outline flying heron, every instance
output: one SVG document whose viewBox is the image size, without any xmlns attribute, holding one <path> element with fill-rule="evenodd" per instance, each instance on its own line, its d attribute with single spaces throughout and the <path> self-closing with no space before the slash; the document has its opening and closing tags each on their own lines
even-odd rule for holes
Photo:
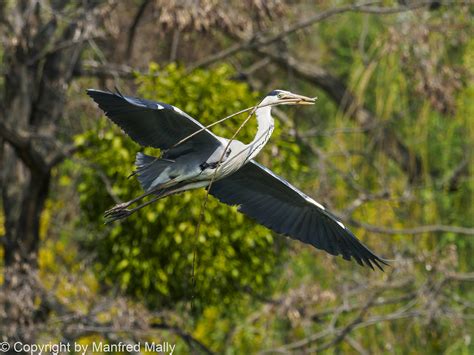
<svg viewBox="0 0 474 355">
<path fill-rule="evenodd" d="M 87 93 L 114 123 L 141 146 L 159 148 L 162 152 L 161 157 L 153 157 L 140 152 L 136 155 L 136 175 L 145 193 L 132 200 L 117 205 L 105 213 L 107 223 L 124 218 L 154 201 L 173 194 L 203 187 L 209 189 L 209 193 L 225 204 L 238 205 L 238 210 L 271 230 L 312 245 L 333 255 L 340 255 L 347 260 L 354 258 L 359 265 L 367 265 L 373 269 L 373 264 L 381 269 L 386 262 L 361 243 L 347 227 L 322 205 L 253 159 L 267 143 L 274 129 L 274 120 L 271 115 L 272 105 L 303 105 L 314 104 L 315 99 L 280 90 L 274 90 L 264 98 L 255 111 L 258 124 L 257 132 L 252 142 L 245 144 L 235 139 L 231 140 L 217 136 L 183 111 L 169 104 L 124 96 L 120 94 L 90 89 Z M 153 199 L 134 208 L 127 208 L 149 195 L 154 195 Z"/>
</svg>

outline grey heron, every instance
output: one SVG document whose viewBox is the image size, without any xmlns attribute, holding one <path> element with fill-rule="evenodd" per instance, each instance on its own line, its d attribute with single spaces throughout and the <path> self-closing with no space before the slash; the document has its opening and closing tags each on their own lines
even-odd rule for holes
<svg viewBox="0 0 474 355">
<path fill-rule="evenodd" d="M 209 193 L 225 204 L 238 205 L 238 210 L 271 230 L 298 240 L 334 255 L 340 255 L 347 260 L 354 259 L 358 264 L 381 268 L 386 261 L 376 255 L 353 235 L 349 229 L 322 205 L 253 159 L 267 143 L 274 129 L 274 120 L 271 114 L 272 105 L 293 105 L 314 104 L 315 99 L 280 90 L 274 90 L 264 98 L 255 111 L 258 125 L 257 132 L 251 143 L 245 144 L 235 139 L 231 140 L 217 136 L 183 111 L 169 104 L 124 96 L 122 94 L 89 89 L 87 93 L 114 123 L 141 146 L 159 148 L 162 152 L 160 157 L 153 157 L 140 152 L 136 155 L 136 175 L 145 193 L 130 201 L 117 205 L 105 213 L 107 223 L 124 218 L 145 206 L 161 198 L 184 191 L 199 188 L 208 188 Z M 131 209 L 127 208 L 149 195 L 154 195 L 153 199 Z"/>
</svg>

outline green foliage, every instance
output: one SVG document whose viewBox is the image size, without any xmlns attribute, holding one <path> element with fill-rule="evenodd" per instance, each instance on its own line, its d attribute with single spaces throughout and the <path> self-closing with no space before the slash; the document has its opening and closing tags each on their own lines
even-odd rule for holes
<svg viewBox="0 0 474 355">
<path fill-rule="evenodd" d="M 447 31 L 440 31 L 447 16 L 444 11 L 430 13 L 430 21 L 419 27 L 407 23 L 406 28 L 396 23 L 397 17 L 383 18 L 376 16 L 348 14 L 338 20 L 337 26 L 328 21 L 320 26 L 320 35 L 324 44 L 320 50 L 332 55 L 323 56 L 323 62 L 335 73 L 347 79 L 349 88 L 355 93 L 360 103 L 364 105 L 381 120 L 373 130 L 390 128 L 408 148 L 420 157 L 423 163 L 423 185 L 413 188 L 406 178 L 406 174 L 375 145 L 374 134 L 358 131 L 361 127 L 345 114 L 330 105 L 319 105 L 318 109 L 324 117 L 335 116 L 335 120 L 325 121 L 323 130 L 354 129 L 354 133 L 331 135 L 316 138 L 314 143 L 322 147 L 327 154 L 335 157 L 332 161 L 340 170 L 358 178 L 353 180 L 364 189 L 372 191 L 389 190 L 396 196 L 402 196 L 409 191 L 413 194 L 410 199 L 401 197 L 402 202 L 381 200 L 365 204 L 354 213 L 356 218 L 373 224 L 402 228 L 411 225 L 438 224 L 472 226 L 472 208 L 473 184 L 469 179 L 463 178 L 455 192 L 449 191 L 446 183 L 463 161 L 470 159 L 468 151 L 472 149 L 472 129 L 465 129 L 473 126 L 473 92 L 471 83 L 460 84 L 450 70 L 467 73 L 472 70 L 472 39 L 465 42 Z M 340 178 L 340 174 L 329 174 L 331 186 L 336 186 L 332 200 L 343 204 L 358 197 L 359 192 Z M 448 242 L 455 242 L 462 252 L 468 255 L 474 246 L 471 239 L 448 233 L 436 237 L 437 242 L 421 246 L 429 249 Z M 467 23 L 464 12 L 458 11 L 459 26 Z M 466 268 L 473 266 L 471 258 L 466 258 Z M 367 232 L 362 229 L 355 234 L 364 237 Z M 344 151 L 358 152 L 348 158 Z M 425 35 L 428 28 L 434 29 L 429 36 Z M 443 85 L 438 92 L 436 87 L 440 81 Z M 412 33 L 407 37 L 401 30 Z M 459 10 L 452 8 L 453 13 Z"/>
<path fill-rule="evenodd" d="M 454 233 L 436 233 L 385 235 L 354 227 L 355 234 L 377 252 L 391 259 L 398 258 L 386 274 L 374 273 L 295 242 L 289 258 L 276 245 L 284 240 L 210 197 L 199 237 L 194 236 L 205 191 L 194 191 L 166 199 L 146 208 L 122 223 L 103 227 L 102 212 L 115 204 L 109 192 L 126 201 L 142 192 L 136 180 L 126 178 L 133 169 L 134 155 L 141 149 L 104 117 L 91 131 L 77 137 L 89 146 L 82 154 L 80 193 L 83 229 L 92 231 L 83 244 L 95 256 L 96 272 L 103 284 L 116 286 L 153 306 L 167 306 L 186 317 L 181 304 L 192 296 L 191 272 L 194 250 L 197 256 L 196 305 L 203 311 L 188 327 L 194 336 L 218 353 L 245 353 L 300 341 L 326 329 L 334 314 L 312 321 L 308 315 L 341 307 L 345 288 L 360 288 L 374 284 L 385 285 L 391 276 L 406 286 L 383 293 L 383 298 L 404 296 L 418 290 L 422 291 L 414 303 L 377 306 L 364 317 L 383 316 L 408 306 L 421 311 L 420 318 L 396 319 L 352 330 L 350 336 L 370 353 L 473 353 L 472 323 L 440 315 L 428 320 L 424 312 L 433 309 L 464 309 L 451 295 L 463 300 L 473 299 L 472 287 L 459 283 L 443 286 L 443 302 L 425 298 L 423 291 L 444 274 L 436 269 L 443 263 L 443 273 L 472 271 L 474 242 L 467 236 Z M 463 160 L 472 159 L 474 92 L 472 81 L 474 64 L 474 41 L 443 30 L 446 21 L 454 21 L 460 29 L 470 20 L 446 7 L 443 11 L 429 13 L 424 23 L 419 23 L 416 12 L 388 16 L 348 13 L 319 24 L 299 49 L 301 42 L 295 41 L 295 56 L 305 56 L 344 80 L 359 101 L 380 119 L 372 130 L 392 129 L 408 149 L 416 153 L 423 161 L 423 174 L 416 184 L 408 183 L 406 174 L 381 148 L 385 142 L 374 143 L 377 134 L 367 132 L 320 90 L 317 106 L 307 110 L 283 109 L 305 137 L 305 144 L 297 145 L 279 121 L 274 136 L 258 159 L 317 199 L 324 197 L 335 210 L 343 210 L 359 198 L 386 190 L 391 196 L 364 201 L 350 216 L 357 220 L 395 230 L 433 224 L 472 227 L 474 179 L 463 173 L 455 191 L 451 191 L 446 183 Z M 256 103 L 261 95 L 250 91 L 247 85 L 228 80 L 235 73 L 227 66 L 219 66 L 211 70 L 199 70 L 189 74 L 175 64 L 162 68 L 152 63 L 148 74 L 137 78 L 138 96 L 164 101 L 179 107 L 206 124 Z M 278 78 L 260 76 L 256 79 L 312 96 L 315 88 L 311 83 L 285 79 L 285 72 L 281 71 Z M 217 134 L 230 137 L 245 116 L 212 128 Z M 238 138 L 247 142 L 254 133 L 256 121 L 251 121 Z M 337 325 L 350 324 L 358 314 L 349 312 L 338 315 Z M 346 340 L 327 353 L 349 353 L 355 351 Z M 307 148 L 308 144 L 319 148 L 328 161 L 323 162 Z M 451 100 L 452 110 L 441 110 L 438 103 Z M 460 75 L 460 83 L 448 75 L 450 68 Z M 438 81 L 443 84 L 435 96 L 430 96 Z M 363 304 L 366 298 L 352 301 Z M 146 149 L 152 155 L 160 152 Z M 44 252 L 46 262 L 51 255 Z"/>
<path fill-rule="evenodd" d="M 109 121 L 102 119 L 97 124 L 97 128 L 78 136 L 77 140 L 86 141 L 89 147 L 81 154 L 84 164 L 79 188 L 83 220 L 93 224 L 95 229 L 101 231 L 99 238 L 96 232 L 84 242 L 95 254 L 97 262 L 97 271 L 101 279 L 111 285 L 116 285 L 131 294 L 144 299 L 152 305 L 170 305 L 177 302 L 190 300 L 192 293 L 196 292 L 196 300 L 208 304 L 218 303 L 225 304 L 235 303 L 238 293 L 244 288 L 249 287 L 257 291 L 264 290 L 277 265 L 278 252 L 274 249 L 274 240 L 269 230 L 255 224 L 232 208 L 219 203 L 211 196 L 208 201 L 198 239 L 195 235 L 205 191 L 193 191 L 167 198 L 140 211 L 123 222 L 103 227 L 102 213 L 114 204 L 109 191 L 123 201 L 131 199 L 142 192 L 136 179 L 126 179 L 132 170 L 135 154 L 142 149 Z M 233 73 L 226 65 L 209 71 L 199 70 L 187 76 L 182 68 L 172 64 L 162 69 L 155 64 L 151 64 L 149 74 L 138 77 L 138 95 L 151 99 L 155 99 L 175 105 L 206 124 L 257 103 L 258 95 L 250 91 L 247 85 L 228 80 Z M 272 157 L 272 166 L 278 171 L 284 166 L 298 168 L 298 148 L 296 144 L 283 141 L 266 151 L 277 149 L 278 154 Z M 230 137 L 241 122 L 243 117 L 215 128 L 217 134 Z M 250 139 L 255 127 L 253 121 L 238 138 L 245 141 Z M 196 286 L 194 292 L 191 282 L 191 270 L 196 252 Z M 148 153 L 159 154 L 159 152 L 147 150 Z"/>
</svg>

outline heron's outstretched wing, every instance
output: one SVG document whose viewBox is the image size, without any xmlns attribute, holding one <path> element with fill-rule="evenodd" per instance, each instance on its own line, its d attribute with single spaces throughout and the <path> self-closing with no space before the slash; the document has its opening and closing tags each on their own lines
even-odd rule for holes
<svg viewBox="0 0 474 355">
<path fill-rule="evenodd" d="M 171 105 L 159 102 L 155 102 L 138 98 L 127 97 L 120 94 L 89 89 L 87 93 L 99 106 L 111 120 L 119 126 L 135 141 L 141 145 L 168 150 L 181 140 L 204 127 L 203 125 L 179 109 Z M 198 145 L 207 151 L 211 151 L 221 144 L 218 138 L 213 133 L 208 130 L 204 130 L 191 138 L 185 143 L 186 148 L 181 147 L 180 149 L 188 149 Z"/>
<path fill-rule="evenodd" d="M 378 257 L 364 245 L 333 215 L 321 205 L 263 166 L 252 160 L 235 173 L 213 183 L 209 192 L 223 202 L 230 205 L 239 205 L 239 211 L 245 214 L 278 233 L 286 235 L 324 250 L 333 255 L 342 255 L 344 259 L 349 260 L 353 258 L 361 265 L 365 264 L 373 268 L 373 264 L 382 269 L 381 264 L 387 264 L 384 260 Z"/>
</svg>

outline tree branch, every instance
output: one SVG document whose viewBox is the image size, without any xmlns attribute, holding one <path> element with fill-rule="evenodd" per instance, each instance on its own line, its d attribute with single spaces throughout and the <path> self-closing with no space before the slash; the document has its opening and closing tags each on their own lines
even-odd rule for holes
<svg viewBox="0 0 474 355">
<path fill-rule="evenodd" d="M 432 0 L 426 0 L 424 1 L 414 2 L 407 6 L 387 7 L 377 7 L 371 6 L 380 2 L 370 2 L 361 4 L 349 5 L 331 9 L 321 12 L 287 27 L 287 28 L 273 35 L 266 33 L 258 33 L 252 37 L 223 50 L 204 59 L 189 67 L 188 71 L 207 66 L 233 55 L 243 50 L 261 48 L 269 45 L 293 33 L 313 25 L 326 19 L 336 15 L 348 12 L 358 12 L 384 15 L 410 11 L 432 4 Z"/>
<path fill-rule="evenodd" d="M 0 136 L 13 147 L 16 152 L 21 159 L 27 166 L 33 170 L 38 170 L 43 172 L 46 167 L 45 162 L 43 156 L 33 147 L 31 143 L 32 141 L 31 136 L 27 132 L 16 130 L 11 127 L 0 117 Z"/>
<path fill-rule="evenodd" d="M 458 226 L 436 225 L 431 225 L 419 226 L 411 228 L 399 229 L 393 229 L 386 227 L 374 226 L 351 218 L 347 221 L 354 225 L 362 228 L 374 233 L 387 234 L 393 235 L 402 234 L 412 234 L 435 233 L 452 233 L 470 235 L 474 235 L 474 228 L 462 227 Z"/>
<path fill-rule="evenodd" d="M 134 68 L 127 65 L 113 64 L 113 63 L 102 64 L 96 61 L 89 60 L 85 61 L 74 68 L 73 74 L 76 76 L 90 77 L 103 78 L 103 79 L 121 77 L 119 78 L 133 80 L 136 78 L 136 74 L 146 74 L 139 70 Z"/>
<path fill-rule="evenodd" d="M 164 323 L 160 322 L 161 323 L 153 323 L 149 325 L 153 329 L 159 329 L 168 330 L 178 335 L 192 348 L 197 349 L 203 352 L 203 353 L 211 355 L 214 354 L 212 351 L 201 342 L 195 338 L 190 334 L 182 330 L 181 328 Z"/>
<path fill-rule="evenodd" d="M 84 148 L 84 145 L 83 145 L 70 144 L 66 146 L 58 149 L 47 159 L 47 163 L 48 169 L 51 169 L 68 157 L 69 157 L 80 150 L 80 149 Z"/>
<path fill-rule="evenodd" d="M 136 31 L 146 9 L 150 3 L 152 1 L 148 0 L 143 0 L 137 12 L 134 17 L 133 21 L 129 29 L 127 39 L 127 44 L 125 56 L 127 61 L 131 58 Z"/>
<path fill-rule="evenodd" d="M 470 159 L 467 157 L 465 157 L 458 165 L 454 170 L 446 181 L 442 184 L 444 188 L 446 188 L 449 192 L 453 192 L 457 191 L 462 180 L 462 178 L 469 175 L 469 165 Z M 466 155 L 470 154 L 466 152 Z"/>
<path fill-rule="evenodd" d="M 311 319 L 314 321 L 319 321 L 322 317 L 326 317 L 332 314 L 339 312 L 344 313 L 348 313 L 353 312 L 359 310 L 364 307 L 363 303 L 350 306 L 348 305 L 341 309 L 340 307 L 332 308 L 327 309 L 311 315 Z M 376 307 L 380 306 L 391 305 L 411 300 L 417 296 L 417 292 L 412 292 L 401 296 L 386 299 L 376 300 L 372 305 L 372 307 Z"/>
<path fill-rule="evenodd" d="M 165 322 L 147 322 L 141 327 L 132 326 L 128 327 L 121 327 L 109 322 L 103 323 L 96 320 L 89 314 L 85 315 L 71 310 L 62 303 L 53 292 L 43 287 L 36 273 L 34 273 L 29 269 L 27 269 L 27 278 L 32 281 L 41 298 L 41 305 L 40 310 L 47 313 L 53 310 L 59 319 L 67 320 L 68 323 L 62 324 L 62 328 L 67 331 L 62 335 L 74 338 L 94 334 L 106 334 L 104 335 L 125 333 L 137 335 L 146 333 L 148 329 L 161 330 L 166 330 L 177 334 L 191 348 L 203 353 L 210 355 L 214 354 L 209 348 L 190 334 L 179 327 Z"/>
<path fill-rule="evenodd" d="M 327 349 L 343 341 L 348 334 L 359 324 L 362 322 L 365 316 L 375 302 L 377 297 L 382 293 L 382 290 L 377 290 L 379 291 L 374 292 L 371 296 L 366 302 L 355 319 L 353 319 L 350 323 L 345 326 L 338 329 L 334 338 L 330 341 L 316 348 L 317 351 L 322 351 Z"/>
</svg>

